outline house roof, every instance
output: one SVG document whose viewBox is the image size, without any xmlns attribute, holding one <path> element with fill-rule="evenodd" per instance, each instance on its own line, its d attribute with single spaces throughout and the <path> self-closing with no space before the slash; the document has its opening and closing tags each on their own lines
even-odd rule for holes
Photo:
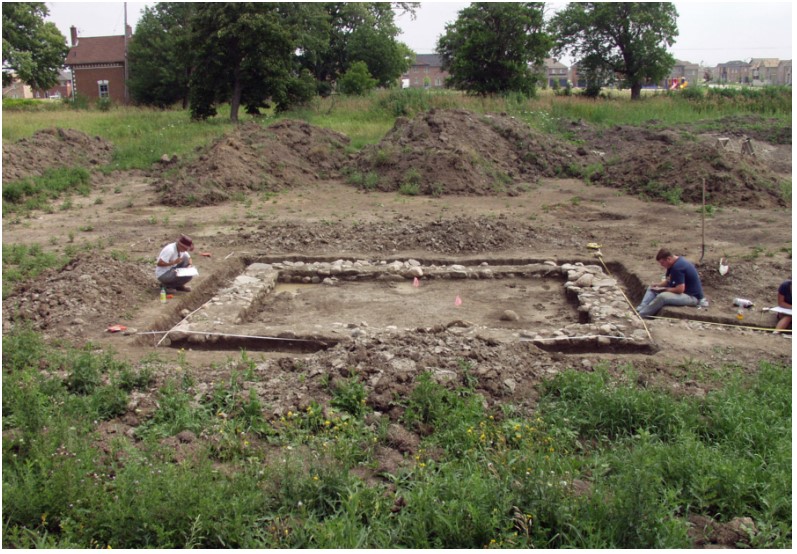
<svg viewBox="0 0 797 554">
<path fill-rule="evenodd" d="M 557 69 L 566 68 L 568 67 L 557 60 L 552 58 L 546 58 L 544 61 L 544 67 L 548 69 L 559 68 Z"/>
<path fill-rule="evenodd" d="M 442 67 L 442 62 L 441 57 L 437 54 L 417 54 L 415 60 L 416 61 L 412 64 L 416 66 L 421 65 L 427 65 L 433 67 Z"/>
<path fill-rule="evenodd" d="M 71 47 L 66 58 L 65 65 L 70 66 L 85 64 L 90 64 L 120 62 L 125 62 L 125 37 L 121 35 L 117 36 L 89 37 L 80 37 L 75 46 Z"/>
<path fill-rule="evenodd" d="M 749 64 L 753 67 L 768 67 L 773 68 L 778 66 L 779 60 L 776 58 L 752 58 Z"/>
</svg>

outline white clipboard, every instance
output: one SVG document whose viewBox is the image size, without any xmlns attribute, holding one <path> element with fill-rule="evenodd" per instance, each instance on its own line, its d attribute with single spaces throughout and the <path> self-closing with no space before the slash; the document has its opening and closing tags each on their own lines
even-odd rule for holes
<svg viewBox="0 0 797 554">
<path fill-rule="evenodd" d="M 189 276 L 193 277 L 198 275 L 198 270 L 194 267 L 188 267 L 184 268 L 178 268 L 174 271 L 177 277 L 189 277 Z"/>
</svg>

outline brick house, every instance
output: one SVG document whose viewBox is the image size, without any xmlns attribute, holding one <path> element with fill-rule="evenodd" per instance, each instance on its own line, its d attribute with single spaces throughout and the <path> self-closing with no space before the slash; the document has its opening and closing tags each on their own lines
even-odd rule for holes
<svg viewBox="0 0 797 554">
<path fill-rule="evenodd" d="M 132 36 L 132 29 L 128 24 L 126 35 L 95 37 L 78 37 L 76 27 L 71 26 L 71 46 L 64 64 L 72 70 L 73 82 L 73 92 L 93 100 L 108 98 L 118 103 L 127 104 L 127 93 L 126 78 L 127 42 Z"/>
<path fill-rule="evenodd" d="M 772 85 L 777 83 L 778 75 L 778 68 L 779 60 L 776 58 L 753 58 L 750 62 L 750 76 L 753 84 L 762 85 Z"/>
<path fill-rule="evenodd" d="M 417 54 L 415 60 L 409 69 L 408 72 L 402 75 L 402 88 L 441 88 L 445 87 L 445 81 L 449 74 L 442 70 L 442 61 L 440 56 L 436 54 Z"/>
<path fill-rule="evenodd" d="M 545 78 L 545 87 L 554 87 L 558 85 L 563 88 L 567 86 L 568 78 L 568 67 L 560 62 L 552 58 L 546 58 L 543 63 Z"/>
<path fill-rule="evenodd" d="M 750 64 L 739 60 L 735 60 L 729 62 L 718 64 L 717 68 L 715 72 L 715 77 L 722 83 L 750 83 Z"/>
<path fill-rule="evenodd" d="M 40 99 L 51 99 L 70 98 L 72 95 L 72 75 L 70 71 L 66 70 L 61 70 L 59 73 L 57 85 L 45 91 L 36 89 L 32 91 L 33 98 Z"/>
</svg>

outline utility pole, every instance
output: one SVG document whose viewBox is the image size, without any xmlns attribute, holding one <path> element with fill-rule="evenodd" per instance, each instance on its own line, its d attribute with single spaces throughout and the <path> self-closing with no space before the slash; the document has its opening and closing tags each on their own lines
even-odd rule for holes
<svg viewBox="0 0 797 554">
<path fill-rule="evenodd" d="M 128 46 L 127 27 L 128 29 L 127 20 L 127 2 L 124 2 L 124 28 L 123 32 L 124 38 L 124 102 L 127 106 L 129 102 L 128 87 L 128 79 L 129 75 L 128 70 Z"/>
</svg>

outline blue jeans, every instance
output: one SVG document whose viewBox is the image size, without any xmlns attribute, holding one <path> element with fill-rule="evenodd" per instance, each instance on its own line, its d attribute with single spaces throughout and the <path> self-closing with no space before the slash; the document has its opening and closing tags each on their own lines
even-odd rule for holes
<svg viewBox="0 0 797 554">
<path fill-rule="evenodd" d="M 679 294 L 668 292 L 659 292 L 653 291 L 648 287 L 641 303 L 636 309 L 642 317 L 648 317 L 656 315 L 664 306 L 696 306 L 700 303 L 698 299 L 683 293 Z"/>
<path fill-rule="evenodd" d="M 180 277 L 176 276 L 176 269 L 181 268 L 188 267 L 188 259 L 183 259 L 180 263 L 172 267 L 165 273 L 157 278 L 162 285 L 172 288 L 173 287 L 178 287 L 187 284 L 192 278 L 192 276 Z"/>
</svg>

